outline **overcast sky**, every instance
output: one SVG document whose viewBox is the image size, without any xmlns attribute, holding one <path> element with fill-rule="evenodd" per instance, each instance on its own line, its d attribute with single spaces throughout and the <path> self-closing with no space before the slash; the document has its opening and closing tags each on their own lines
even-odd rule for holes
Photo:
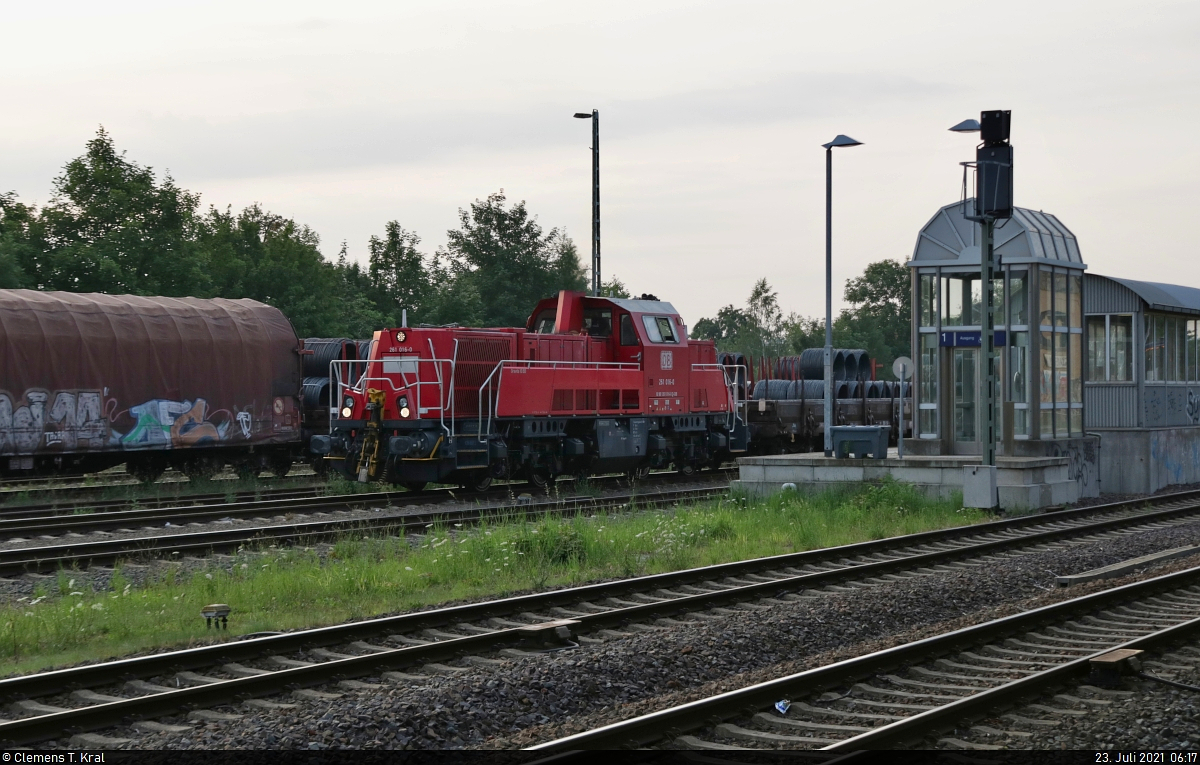
<svg viewBox="0 0 1200 765">
<path fill-rule="evenodd" d="M 1200 286 L 1196 225 L 1200 194 L 1200 3 L 1194 2 L 796 2 L 346 2 L 4 2 L 0 39 L 0 191 L 15 190 L 24 201 L 45 202 L 52 179 L 102 123 L 133 160 L 168 171 L 206 204 L 239 208 L 253 202 L 313 227 L 331 258 L 345 239 L 353 256 L 364 260 L 367 238 L 392 218 L 419 234 L 431 253 L 457 223 L 457 209 L 500 188 L 527 205 L 545 227 L 563 226 L 589 257 L 590 126 L 572 112 L 601 110 L 603 274 L 675 303 L 690 324 L 727 303 L 743 303 L 755 279 L 768 277 L 787 312 L 822 314 L 824 261 L 824 143 L 843 132 L 865 144 L 834 154 L 834 292 L 872 260 L 910 257 L 918 230 L 940 206 L 959 199 L 962 161 L 973 157 L 974 138 L 946 132 L 948 127 L 985 109 L 1012 109 L 1017 205 L 1053 212 L 1077 235 L 1085 261 L 1095 273 Z"/>
</svg>

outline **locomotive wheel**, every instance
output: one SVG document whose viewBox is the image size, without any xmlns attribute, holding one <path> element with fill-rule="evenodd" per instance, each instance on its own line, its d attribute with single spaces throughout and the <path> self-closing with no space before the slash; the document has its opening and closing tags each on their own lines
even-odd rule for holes
<svg viewBox="0 0 1200 765">
<path fill-rule="evenodd" d="M 531 485 L 540 490 L 544 490 L 553 482 L 553 476 L 550 470 L 542 466 L 535 466 L 530 468 L 528 475 L 528 480 Z"/>
<path fill-rule="evenodd" d="M 418 493 L 424 490 L 428 482 L 418 481 L 413 481 L 411 482 L 405 482 L 401 484 L 407 491 L 411 492 Z"/>
<path fill-rule="evenodd" d="M 478 475 L 473 475 L 464 481 L 461 485 L 463 489 L 473 492 L 483 492 L 488 490 L 491 486 L 493 482 L 492 476 L 480 471 L 472 471 L 475 473 L 482 473 Z"/>
<path fill-rule="evenodd" d="M 696 474 L 696 466 L 692 463 L 686 463 L 678 466 L 678 471 L 681 475 L 690 476 Z"/>
</svg>

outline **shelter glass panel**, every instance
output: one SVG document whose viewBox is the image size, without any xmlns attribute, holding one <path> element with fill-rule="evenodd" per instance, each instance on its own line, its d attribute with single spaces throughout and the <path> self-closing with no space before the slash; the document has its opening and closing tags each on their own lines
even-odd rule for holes
<svg viewBox="0 0 1200 765">
<path fill-rule="evenodd" d="M 1068 399 L 1068 387 L 1069 383 L 1068 368 L 1068 333 L 1054 333 L 1054 403 L 1063 405 Z"/>
<path fill-rule="evenodd" d="M 1133 317 L 1129 315 L 1112 315 L 1109 321 L 1109 379 L 1113 381 L 1126 382 L 1133 382 Z"/>
<path fill-rule="evenodd" d="M 1059 327 L 1063 327 L 1067 326 L 1067 275 L 1064 273 L 1053 273 L 1054 295 L 1054 326 Z"/>
<path fill-rule="evenodd" d="M 992 317 L 993 327 L 1005 325 L 1005 296 L 1004 281 L 1002 277 L 998 279 L 993 279 L 993 313 Z"/>
<path fill-rule="evenodd" d="M 1074 407 L 1069 410 L 1070 414 L 1070 431 L 1072 435 L 1077 437 L 1083 435 L 1083 409 L 1080 407 Z"/>
<path fill-rule="evenodd" d="M 954 440 L 960 442 L 970 442 L 976 440 L 976 410 L 977 364 L 978 352 L 974 349 L 955 348 L 952 356 L 954 400 L 953 404 Z"/>
<path fill-rule="evenodd" d="M 931 333 L 920 334 L 920 423 L 920 431 L 922 435 L 936 435 L 938 431 L 937 423 L 939 354 L 938 335 Z"/>
<path fill-rule="evenodd" d="M 1051 408 L 1043 408 L 1041 411 L 1040 423 L 1041 433 L 1041 439 L 1054 439 L 1054 432 L 1053 427 L 1054 423 L 1053 416 L 1055 411 Z"/>
<path fill-rule="evenodd" d="M 1012 339 L 1009 348 L 1009 366 L 1011 378 L 1010 400 L 1017 403 L 1028 403 L 1029 399 L 1029 332 L 1015 332 L 1010 335 Z"/>
<path fill-rule="evenodd" d="M 1026 289 L 1028 280 L 1025 273 L 1015 273 L 1010 276 L 1008 297 L 1010 302 L 1011 321 L 1014 326 L 1028 325 L 1028 298 Z"/>
<path fill-rule="evenodd" d="M 1106 369 L 1107 347 L 1106 316 L 1089 316 L 1086 320 L 1088 359 L 1088 381 L 1103 381 L 1107 380 Z"/>
<path fill-rule="evenodd" d="M 1054 369 L 1053 346 L 1053 332 L 1041 332 L 1040 363 L 1041 383 L 1040 400 L 1042 404 L 1053 404 L 1053 373 Z"/>
<path fill-rule="evenodd" d="M 937 322 L 936 303 L 936 274 L 921 274 L 919 278 L 918 291 L 918 301 L 920 308 L 920 327 L 935 327 Z"/>
<path fill-rule="evenodd" d="M 1052 288 L 1052 272 L 1048 269 L 1039 269 L 1039 326 L 1053 326 L 1052 307 L 1053 306 L 1052 299 L 1053 295 Z"/>
<path fill-rule="evenodd" d="M 1055 438 L 1064 438 L 1069 435 L 1068 414 L 1069 410 L 1065 408 L 1055 408 Z"/>
<path fill-rule="evenodd" d="M 1068 279 L 1069 285 L 1068 310 L 1068 322 L 1070 327 L 1077 328 L 1082 327 L 1082 276 L 1076 275 L 1069 275 Z"/>
<path fill-rule="evenodd" d="M 1157 374 L 1155 381 L 1165 381 L 1166 377 L 1166 315 L 1156 315 L 1154 318 L 1154 344 L 1155 366 Z"/>
<path fill-rule="evenodd" d="M 975 326 L 981 324 L 981 283 L 978 276 L 964 275 L 944 277 L 942 296 L 942 326 Z"/>
</svg>

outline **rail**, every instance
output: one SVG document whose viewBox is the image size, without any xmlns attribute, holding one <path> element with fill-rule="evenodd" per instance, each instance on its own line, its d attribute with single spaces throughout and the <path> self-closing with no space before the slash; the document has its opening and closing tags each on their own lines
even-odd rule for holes
<svg viewBox="0 0 1200 765">
<path fill-rule="evenodd" d="M 0 680 L 0 701 L 50 696 L 83 687 L 102 688 L 123 680 L 194 670 L 221 673 L 228 662 L 257 659 L 322 646 L 335 646 L 397 633 L 430 638 L 423 630 L 438 630 L 432 643 L 369 647 L 372 653 L 232 679 L 204 676 L 202 684 L 147 696 L 124 698 L 48 713 L 45 707 L 34 716 L 0 723 L 0 739 L 20 744 L 56 737 L 66 728 L 95 729 L 131 719 L 160 717 L 182 708 L 224 703 L 347 678 L 377 676 L 382 670 L 414 667 L 516 644 L 521 635 L 486 621 L 500 616 L 529 623 L 550 608 L 584 611 L 580 603 L 593 603 L 577 619 L 576 630 L 584 633 L 747 602 L 849 581 L 873 582 L 872 586 L 887 586 L 885 575 L 948 564 L 978 565 L 995 553 L 1022 548 L 1034 550 L 1053 539 L 1101 539 L 1115 528 L 1116 518 L 1069 527 L 1060 521 L 1096 512 L 1091 508 L 902 537 L 712 566 L 423 611 L 265 637 L 230 642 Z M 578 737 L 542 746 L 546 750 L 576 748 L 580 745 L 621 745 L 631 740 L 619 734 L 606 741 Z M 744 692 L 728 714 L 740 714 L 749 701 L 771 703 L 782 697 L 775 685 L 760 698 L 747 699 Z M 1161 515 L 1137 513 L 1137 521 L 1126 520 L 1124 530 L 1160 526 Z M 704 586 L 664 600 L 663 591 L 699 583 Z M 891 649 L 875 658 L 906 660 L 905 652 Z M 623 603 L 638 594 L 656 593 L 653 602 Z M 484 625 L 460 636 L 450 633 L 461 624 Z M 641 727 L 659 737 L 673 725 Z M 940 647 L 953 651 L 958 639 L 941 637 Z M 1031 534 L 1004 537 L 1003 530 L 1023 528 Z M 731 581 L 740 574 L 757 574 L 753 583 Z M 824 676 L 836 687 L 845 678 Z M 1123 502 L 1107 508 L 1136 509 Z M 936 543 L 954 540 L 949 548 Z M 650 497 L 638 495 L 639 505 Z"/>
</svg>

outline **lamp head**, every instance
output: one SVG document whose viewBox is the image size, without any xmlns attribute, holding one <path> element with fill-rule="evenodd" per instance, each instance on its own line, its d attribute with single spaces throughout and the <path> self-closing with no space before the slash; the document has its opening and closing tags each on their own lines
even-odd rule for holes
<svg viewBox="0 0 1200 765">
<path fill-rule="evenodd" d="M 967 119 L 948 129 L 952 132 L 965 133 L 978 132 L 982 129 L 979 121 L 974 119 Z"/>
<path fill-rule="evenodd" d="M 588 119 L 592 118 L 593 114 L 591 113 L 575 113 L 574 116 L 575 118 L 584 119 Z"/>
<path fill-rule="evenodd" d="M 829 143 L 823 144 L 823 148 L 829 149 L 837 147 L 848 147 L 861 145 L 861 142 L 855 140 L 845 135 L 839 134 Z"/>
</svg>

